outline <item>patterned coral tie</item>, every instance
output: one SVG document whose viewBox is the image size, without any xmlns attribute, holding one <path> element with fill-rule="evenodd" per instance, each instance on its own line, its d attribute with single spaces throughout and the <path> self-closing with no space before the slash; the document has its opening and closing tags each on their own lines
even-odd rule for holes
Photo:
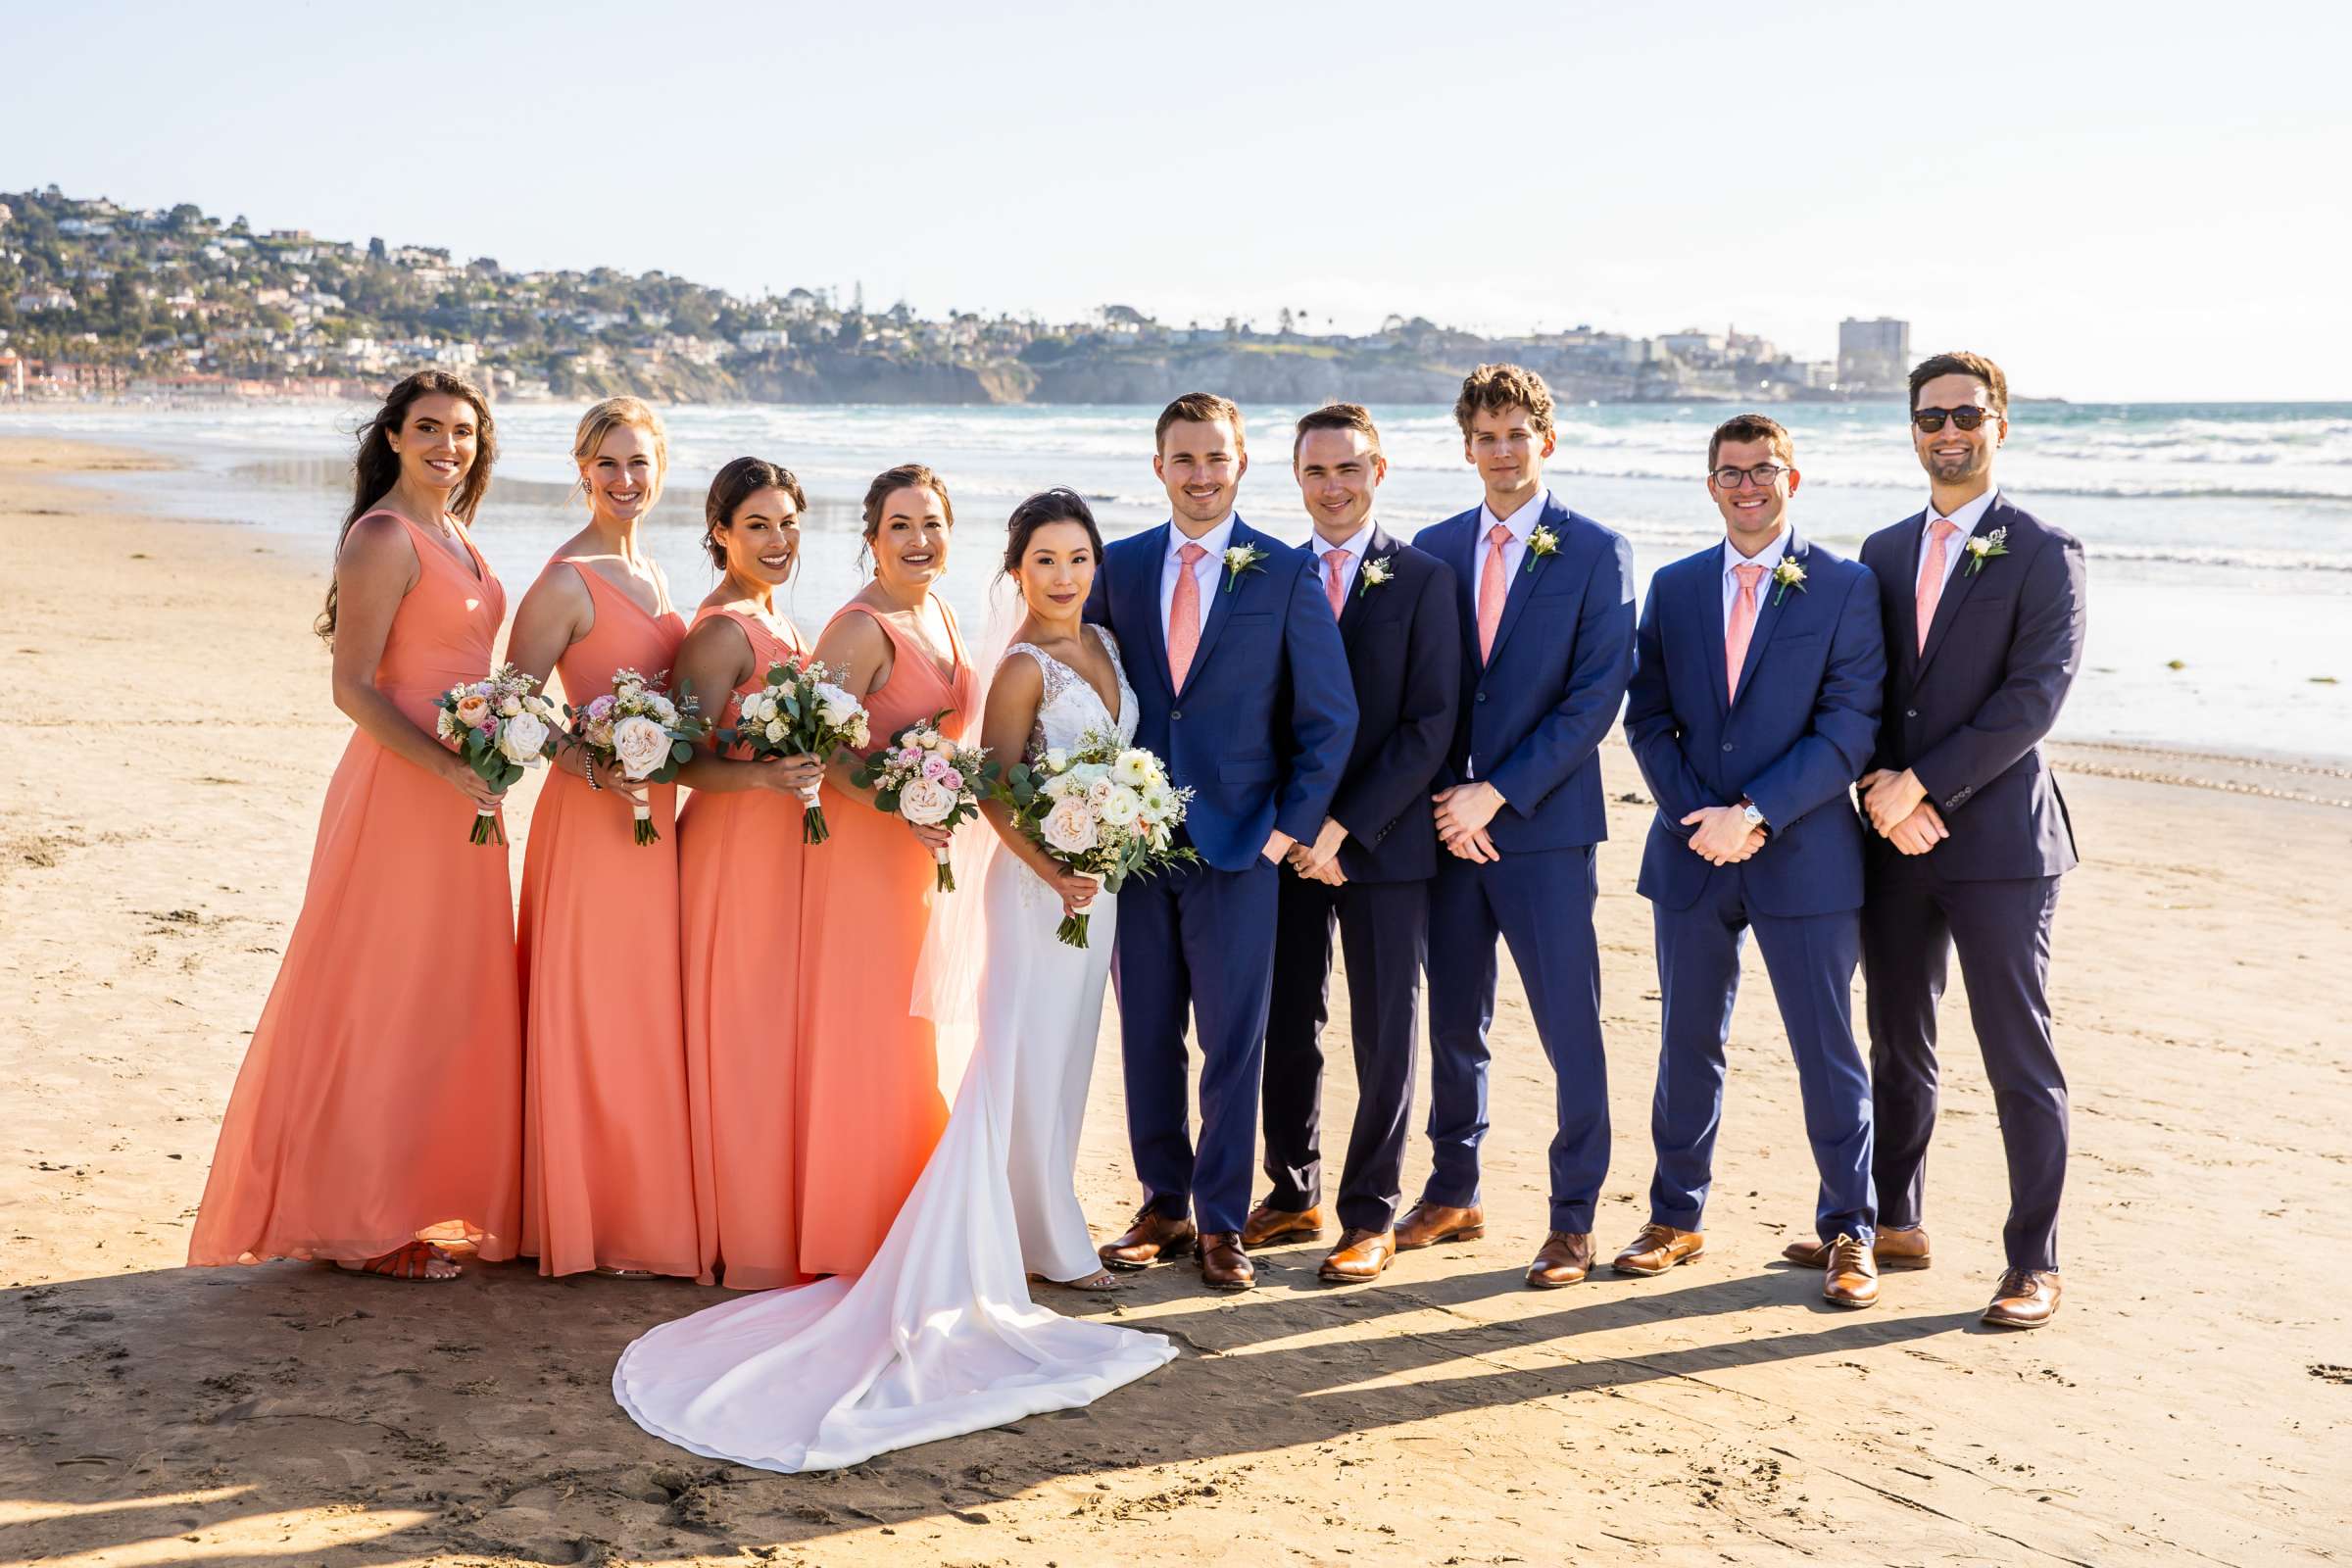
<svg viewBox="0 0 2352 1568">
<path fill-rule="evenodd" d="M 1731 568 L 1739 581 L 1726 637 L 1727 697 L 1736 699 L 1738 685 L 1751 638 L 1758 612 L 1756 593 L 1765 568 L 1757 564 L 1741 564 Z"/>
<path fill-rule="evenodd" d="M 1496 523 L 1489 531 L 1490 548 L 1482 569 L 1478 599 L 1477 621 L 1482 663 L 1490 659 L 1507 597 L 1506 576 L 1503 563 L 1505 546 L 1512 537 L 1511 530 L 1503 523 Z"/>
<path fill-rule="evenodd" d="M 1949 559 L 1949 540 L 1960 531 L 1957 525 L 1946 518 L 1936 517 L 1931 525 L 1932 539 L 1916 589 L 1916 610 L 1918 652 L 1923 653 L 1946 578 Z"/>
<path fill-rule="evenodd" d="M 1335 617 L 1339 617 L 1344 606 L 1344 585 L 1343 572 L 1349 552 L 1343 548 L 1333 548 L 1323 555 L 1327 569 L 1325 585 L 1326 595 Z"/>
<path fill-rule="evenodd" d="M 1201 627 L 1199 584 L 1194 567 L 1207 553 L 1200 544 L 1188 542 L 1179 551 L 1180 570 L 1172 598 L 1167 638 L 1168 660 L 1173 687 L 1181 691 L 1198 649 Z"/>
</svg>

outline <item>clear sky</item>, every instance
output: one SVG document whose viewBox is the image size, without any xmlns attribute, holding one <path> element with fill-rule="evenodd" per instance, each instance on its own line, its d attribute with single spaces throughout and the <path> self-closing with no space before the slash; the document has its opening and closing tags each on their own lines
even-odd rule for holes
<svg viewBox="0 0 2352 1568">
<path fill-rule="evenodd" d="M 75 5 L 0 0 L 9 80 L 0 101 L 0 189 L 48 185 L 145 207 L 178 202 L 332 237 L 442 245 L 513 267 L 659 269 L 743 292 L 863 283 L 867 304 L 1069 317 L 1117 301 L 1176 322 L 1302 311 L 1313 328 L 1369 329 L 1392 311 L 1490 332 L 1592 324 L 1642 334 L 1737 324 L 1808 357 L 1830 357 L 1841 316 L 1907 317 L 1917 351 L 1967 345 L 2000 358 L 2019 391 L 2086 399 L 2352 398 L 2352 213 L 2344 170 L 2352 145 L 2352 14 L 2337 5 L 2014 3 L 1705 5 L 1199 5 L 750 4 Z"/>
</svg>

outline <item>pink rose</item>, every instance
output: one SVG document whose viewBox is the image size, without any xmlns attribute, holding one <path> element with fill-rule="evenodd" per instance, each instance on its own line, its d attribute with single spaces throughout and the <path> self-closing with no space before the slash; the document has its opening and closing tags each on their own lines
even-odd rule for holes
<svg viewBox="0 0 2352 1568">
<path fill-rule="evenodd" d="M 921 763 L 923 777 L 938 780 L 951 769 L 946 759 L 935 753 L 924 758 Z"/>
<path fill-rule="evenodd" d="M 490 714 L 489 701 L 481 695 L 468 693 L 456 704 L 456 716 L 461 724 L 469 728 L 481 727 Z"/>
<path fill-rule="evenodd" d="M 612 712 L 615 700 L 612 695 L 608 693 L 592 700 L 587 706 L 586 710 L 592 719 L 602 720 Z"/>
<path fill-rule="evenodd" d="M 951 790 L 961 792 L 964 785 L 963 774 L 950 766 L 938 775 L 938 781 L 945 787 Z"/>
</svg>

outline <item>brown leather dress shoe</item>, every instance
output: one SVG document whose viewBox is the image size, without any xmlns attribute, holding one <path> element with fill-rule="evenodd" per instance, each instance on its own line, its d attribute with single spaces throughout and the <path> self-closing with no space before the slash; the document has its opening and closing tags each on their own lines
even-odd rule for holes
<svg viewBox="0 0 2352 1568">
<path fill-rule="evenodd" d="M 1931 1267 L 1932 1257 L 1928 1237 L 1922 1226 L 1899 1228 L 1882 1228 L 1877 1231 L 1873 1249 L 1875 1260 L 1882 1270 L 1923 1270 Z M 1800 1266 L 1812 1268 L 1826 1267 L 1831 1244 L 1815 1241 L 1790 1243 L 1783 1251 L 1784 1258 Z"/>
<path fill-rule="evenodd" d="M 1395 1243 L 1397 1250 L 1414 1250 L 1445 1242 L 1476 1240 L 1484 1236 L 1483 1209 L 1477 1206 L 1455 1207 L 1424 1201 L 1416 1204 L 1394 1229 Z"/>
<path fill-rule="evenodd" d="M 1139 1211 L 1135 1222 L 1126 1233 L 1097 1249 L 1104 1264 L 1122 1270 L 1141 1270 L 1159 1260 L 1183 1256 L 1194 1250 L 1198 1236 L 1190 1219 L 1167 1216 L 1148 1207 Z"/>
<path fill-rule="evenodd" d="M 2024 1329 L 2044 1326 L 2054 1317 L 2061 1296 L 2060 1275 L 2055 1271 L 2012 1269 L 2005 1274 L 1982 1319 L 1989 1325 Z"/>
<path fill-rule="evenodd" d="M 1254 1267 L 1246 1252 L 1239 1232 L 1203 1233 L 1199 1239 L 1200 1274 L 1203 1283 L 1213 1289 L 1235 1291 L 1250 1289 L 1254 1285 Z"/>
<path fill-rule="evenodd" d="M 1394 1232 L 1350 1228 L 1344 1233 L 1339 1245 L 1325 1258 L 1318 1271 L 1320 1279 L 1335 1283 L 1360 1283 L 1376 1279 L 1394 1259 L 1396 1249 Z"/>
<path fill-rule="evenodd" d="M 1595 1257 L 1591 1233 L 1571 1233 L 1551 1231 L 1528 1269 L 1525 1278 L 1529 1287 L 1541 1289 L 1560 1288 L 1582 1282 L 1588 1277 Z"/>
<path fill-rule="evenodd" d="M 1662 1274 L 1678 1264 L 1695 1259 L 1703 1254 L 1704 1241 L 1702 1232 L 1683 1230 L 1653 1222 L 1644 1226 L 1634 1241 L 1614 1258 L 1611 1266 L 1618 1273 L 1644 1277 Z"/>
<path fill-rule="evenodd" d="M 1848 1308 L 1864 1308 L 1876 1303 L 1879 1298 L 1879 1269 L 1871 1249 L 1854 1237 L 1842 1234 L 1829 1245 L 1823 1297 L 1832 1304 Z"/>
<path fill-rule="evenodd" d="M 1319 1205 L 1299 1211 L 1279 1209 L 1267 1204 L 1258 1204 L 1248 1216 L 1241 1234 L 1245 1248 L 1256 1249 L 1287 1241 L 1319 1241 L 1325 1227 Z"/>
</svg>

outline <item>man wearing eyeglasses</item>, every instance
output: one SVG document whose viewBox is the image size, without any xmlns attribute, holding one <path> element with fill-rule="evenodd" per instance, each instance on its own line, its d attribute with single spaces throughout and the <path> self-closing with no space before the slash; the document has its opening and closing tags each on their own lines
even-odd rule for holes
<svg viewBox="0 0 2352 1568">
<path fill-rule="evenodd" d="M 1745 933 L 1754 930 L 1797 1065 L 1805 1124 L 1819 1175 L 1816 1226 L 1827 1273 L 1823 1295 L 1832 1304 L 1858 1309 L 1876 1302 L 1871 1089 L 1852 1028 L 1850 998 L 1864 894 L 1863 836 L 1847 794 L 1877 741 L 1886 663 L 1878 580 L 1866 567 L 1797 536 L 1787 515 L 1799 482 L 1789 434 L 1770 417 L 1746 413 L 1720 424 L 1709 442 L 1707 487 L 1727 525 L 1723 540 L 1655 573 L 1642 616 L 1625 719 L 1627 736 L 1656 803 L 1638 886 L 1652 906 L 1663 1029 L 1650 1126 L 1656 1154 L 1648 1223 L 1612 1263 L 1619 1274 L 1655 1276 L 1703 1252 L 1702 1218 L 1723 1097 L 1726 1047 Z"/>
<path fill-rule="evenodd" d="M 1936 1016 L 1950 954 L 1956 951 L 2002 1134 L 2012 1197 L 2004 1236 L 2006 1270 L 1984 1316 L 1993 1326 L 2036 1328 L 2053 1317 L 2061 1296 L 2055 1234 L 2069 1139 L 2067 1087 L 2054 1052 L 2047 988 L 2051 928 L 2060 878 L 2078 859 L 2064 802 L 2040 750 L 2081 665 L 2085 624 L 2085 570 L 2081 543 L 2012 504 L 1994 486 L 1992 463 L 2008 432 L 2006 376 L 1984 356 L 1958 352 L 1931 357 L 1910 373 L 1911 437 L 1932 488 L 1928 509 L 1867 539 L 1860 557 L 1880 579 L 1888 662 L 1883 728 L 1861 799 L 1871 826 L 1863 947 L 1876 1124 L 1875 1174 L 1882 1220 L 1876 1253 L 1882 1266 L 1928 1267 L 1931 1250 L 1922 1223 L 1925 1162 L 1937 1106 Z M 1818 1250 L 1798 1245 L 1788 1255 L 1809 1263 Z"/>
</svg>

